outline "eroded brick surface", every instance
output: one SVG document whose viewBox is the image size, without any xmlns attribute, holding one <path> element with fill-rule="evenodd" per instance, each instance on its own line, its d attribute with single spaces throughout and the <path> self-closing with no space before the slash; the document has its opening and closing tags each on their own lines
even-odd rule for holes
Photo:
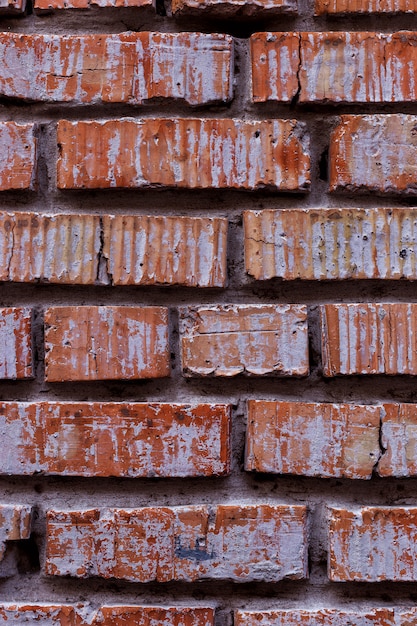
<svg viewBox="0 0 417 626">
<path fill-rule="evenodd" d="M 34 6 L 35 10 L 40 12 L 67 9 L 106 9 L 113 8 L 117 9 L 126 8 L 132 8 L 153 11 L 153 0 L 34 0 Z"/>
<path fill-rule="evenodd" d="M 307 375 L 309 370 L 307 336 L 307 311 L 304 305 L 217 305 L 219 306 L 195 308 L 190 307 L 181 309 L 181 333 L 182 365 L 184 374 L 188 376 L 234 376 L 241 373 L 258 376 L 267 375 L 301 376 Z"/>
<path fill-rule="evenodd" d="M 380 461 L 378 468 L 378 475 L 383 476 L 408 477 L 417 475 L 417 404 L 393 403 L 383 405 L 382 429 L 381 436 L 381 443 L 385 451 Z"/>
<path fill-rule="evenodd" d="M 250 611 L 245 611 L 239 610 L 235 612 L 235 622 L 236 626 L 347 626 L 381 626 L 398 626 L 403 623 L 398 620 L 396 610 L 389 608 L 377 608 L 363 611 L 361 610 L 342 610 L 335 608 L 324 608 L 319 610 L 297 609 L 282 610 Z"/>
<path fill-rule="evenodd" d="M 114 35 L 83 35 L 79 36 L 5 33 L 0 33 L 0 56 L 3 60 L 0 75 L 0 95 L 16 98 L 40 101 L 87 103 L 110 102 L 122 102 L 138 104 L 157 98 L 167 98 L 183 100 L 193 105 L 219 101 L 229 101 L 232 96 L 232 39 L 227 35 L 220 34 L 143 32 Z"/>
<path fill-rule="evenodd" d="M 241 582 L 255 580 L 276 581 L 286 578 L 298 579 L 307 577 L 306 509 L 302 506 L 270 505 L 237 506 L 225 505 L 210 509 L 205 506 L 174 507 L 160 507 L 131 510 L 111 509 L 67 512 L 63 511 L 49 512 L 47 518 L 47 558 L 45 567 L 47 575 L 86 577 L 90 576 L 111 577 L 140 582 L 180 580 L 189 581 L 201 579 L 229 579 Z"/>
<path fill-rule="evenodd" d="M 189 15 L 198 16 L 202 14 L 221 18 L 242 17 L 248 17 L 265 13 L 269 15 L 280 14 L 295 14 L 297 11 L 298 0 L 194 0 L 172 0 L 172 11 L 176 16 Z"/>
<path fill-rule="evenodd" d="M 168 309 L 161 307 L 110 306 L 63 306 L 50 308 L 45 311 L 45 351 L 46 379 L 51 382 L 66 381 L 151 378 L 169 376 Z"/>
<path fill-rule="evenodd" d="M 32 311 L 28 308 L 23 308 L 16 307 L 12 308 L 0 308 L 0 379 L 20 379 L 29 378 L 33 376 L 32 359 Z"/>
<path fill-rule="evenodd" d="M 417 156 L 417 135 L 415 131 L 417 116 L 398 114 L 385 115 L 342 115 L 339 123 L 331 134 L 329 157 L 330 191 L 371 191 L 389 194 L 415 194 L 417 189 L 417 169 L 415 165 Z"/>
<path fill-rule="evenodd" d="M 8 15 L 19 14 L 24 13 L 26 6 L 26 0 L 0 0 L 0 15 Z"/>
<path fill-rule="evenodd" d="M 2 443 L 2 453 L 0 459 L 0 474 L 28 475 L 37 473 L 78 476 L 174 477 L 222 475 L 228 473 L 230 465 L 230 406 L 225 404 L 201 404 L 195 405 L 156 403 L 43 402 L 29 403 L 3 402 L 0 406 L 0 436 Z"/>
<path fill-rule="evenodd" d="M 380 455 L 379 438 L 381 407 L 344 404 L 262 401 L 249 400 L 248 405 L 248 421 L 246 441 L 246 470 L 279 474 L 293 474 L 309 476 L 369 479 Z"/>
<path fill-rule="evenodd" d="M 348 209 L 342 208 L 316 209 L 273 209 L 244 212 L 245 252 L 246 271 L 257 280 L 266 280 L 277 277 L 287 280 L 396 279 L 417 279 L 417 211 L 412 208 Z"/>
<path fill-rule="evenodd" d="M 137 119 L 126 118 L 112 121 L 80 121 L 74 122 L 63 120 L 58 123 L 58 143 L 61 147 L 58 162 L 58 187 L 62 189 L 159 186 L 202 189 L 215 188 L 255 189 L 265 187 L 286 191 L 306 190 L 309 186 L 309 150 L 304 125 L 293 120 L 274 120 L 252 121 L 224 119 L 199 119 L 195 118 L 173 119 L 159 118 Z"/>
<path fill-rule="evenodd" d="M 10 541 L 17 541 L 27 539 L 29 539 L 31 533 L 32 511 L 32 507 L 28 505 L 9 505 L 5 504 L 0 506 L 0 559 L 4 558 L 6 547 L 6 543 Z"/>
<path fill-rule="evenodd" d="M 417 374 L 417 305 L 400 303 L 366 303 L 362 304 L 333 304 L 321 305 L 322 347 L 323 372 L 325 376 L 360 374 Z"/>
<path fill-rule="evenodd" d="M 0 122 L 0 152 L 2 156 L 0 166 L 0 191 L 24 189 L 28 190 L 34 186 L 32 180 L 35 170 L 35 156 L 36 140 L 34 136 L 34 124 L 18 124 L 14 122 Z"/>
<path fill-rule="evenodd" d="M 347 14 L 351 13 L 355 14 L 390 13 L 412 13 L 417 12 L 417 4 L 416 0 L 315 0 L 315 13 L 318 15 L 329 13 L 334 13 Z"/>
<path fill-rule="evenodd" d="M 373 582 L 386 580 L 397 581 L 415 581 L 417 577 L 417 509 L 413 507 L 364 507 L 355 509 L 334 508 L 330 509 L 329 533 L 329 550 L 328 573 L 331 581 L 354 581 Z"/>
</svg>

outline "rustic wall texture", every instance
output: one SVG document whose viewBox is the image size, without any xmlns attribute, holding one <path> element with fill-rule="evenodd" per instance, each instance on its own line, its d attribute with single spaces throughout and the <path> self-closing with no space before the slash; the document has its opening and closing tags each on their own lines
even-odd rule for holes
<svg viewBox="0 0 417 626">
<path fill-rule="evenodd" d="M 417 0 L 155 0 L 18 0 L 0 1 L 0 625 L 69 626 L 417 626 Z"/>
</svg>

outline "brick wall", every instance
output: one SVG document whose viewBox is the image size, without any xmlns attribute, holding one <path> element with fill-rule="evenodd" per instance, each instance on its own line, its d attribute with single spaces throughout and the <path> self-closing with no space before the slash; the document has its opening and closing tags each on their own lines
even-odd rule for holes
<svg viewBox="0 0 417 626">
<path fill-rule="evenodd" d="M 177 0 L 59 0 L 0 0 L 0 624 L 62 626 L 416 626 L 417 614 L 417 1 L 409 0 Z"/>
</svg>

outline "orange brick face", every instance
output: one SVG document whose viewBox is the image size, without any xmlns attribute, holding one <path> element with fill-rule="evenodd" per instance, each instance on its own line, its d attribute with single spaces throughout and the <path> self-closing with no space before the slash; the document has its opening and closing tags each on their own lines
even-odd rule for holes
<svg viewBox="0 0 417 626">
<path fill-rule="evenodd" d="M 171 477 L 224 475 L 230 472 L 230 406 L 222 404 L 201 404 L 193 406 L 178 404 L 150 403 L 64 403 L 52 402 L 24 403 L 2 402 L 0 406 L 0 436 L 8 441 L 8 433 L 13 432 L 13 437 L 0 460 L 0 474 L 27 475 L 39 473 L 72 476 Z"/>
<path fill-rule="evenodd" d="M 169 376 L 168 323 L 168 310 L 162 307 L 142 307 L 128 306 L 122 307 L 68 306 L 50 308 L 45 313 L 46 379 L 51 382 L 91 380 L 155 378 Z"/>
<path fill-rule="evenodd" d="M 343 14 L 347 14 L 351 13 L 355 14 L 390 13 L 412 13 L 417 12 L 417 4 L 416 0 L 315 0 L 315 11 L 317 15 L 338 13 Z"/>
<path fill-rule="evenodd" d="M 36 140 L 34 136 L 34 128 L 33 124 L 19 124 L 12 122 L 0 122 L 0 152 L 2 156 L 0 167 L 0 191 L 24 189 L 28 190 L 33 187 L 32 180 L 35 170 L 35 156 Z"/>
<path fill-rule="evenodd" d="M 383 412 L 381 434 L 381 442 L 385 452 L 379 463 L 378 472 L 380 476 L 408 477 L 417 475 L 417 406 L 414 404 L 402 404 L 391 403 L 383 405 Z"/>
<path fill-rule="evenodd" d="M 41 13 L 45 11 L 50 12 L 50 11 L 66 9 L 77 9 L 81 10 L 90 9 L 106 9 L 117 8 L 115 9 L 132 8 L 145 10 L 153 10 L 153 5 L 152 0 L 34 0 L 34 7 L 36 11 Z"/>
<path fill-rule="evenodd" d="M 248 211 L 244 212 L 245 248 L 245 263 L 248 274 L 259 280 L 266 280 L 276 277 L 286 280 L 395 279 L 417 279 L 417 241 L 414 235 L 417 224 L 417 212 L 413 209 L 392 208 L 366 209 L 273 209 L 258 211 Z"/>
<path fill-rule="evenodd" d="M 258 122 L 222 119 L 128 119 L 113 121 L 93 121 L 81 122 L 59 121 L 58 126 L 58 142 L 61 156 L 58 160 L 58 187 L 62 189 L 159 186 L 202 189 L 215 188 L 254 189 L 265 187 L 286 191 L 306 190 L 309 185 L 309 154 L 306 136 L 300 138 L 304 131 L 304 126 L 292 120 L 266 120 Z"/>
<path fill-rule="evenodd" d="M 245 611 L 239 610 L 235 612 L 235 622 L 236 626 L 343 626 L 346 624 L 353 626 L 379 626 L 383 624 L 387 626 L 395 626 L 397 623 L 402 624 L 399 612 L 385 608 L 362 611 L 330 609 L 312 610 L 295 610 Z"/>
<path fill-rule="evenodd" d="M 0 94 L 10 97 L 40 101 L 86 103 L 109 102 L 123 102 L 131 104 L 141 104 L 156 98 L 179 99 L 193 105 L 219 101 L 229 101 L 232 96 L 231 62 L 232 58 L 232 39 L 226 35 L 214 35 L 198 33 L 146 33 L 115 35 L 85 35 L 81 36 L 31 35 L 4 33 L 0 34 L 0 56 L 5 59 L 0 75 Z"/>
<path fill-rule="evenodd" d="M 388 580 L 393 581 L 415 581 L 417 576 L 416 557 L 417 522 L 417 509 L 412 507 L 365 507 L 352 510 L 339 508 L 330 509 L 329 534 L 329 552 L 328 571 L 331 581 L 355 581 L 372 582 Z"/>
<path fill-rule="evenodd" d="M 373 304 L 330 304 L 321 306 L 323 372 L 325 376 L 357 374 L 417 374 L 416 340 L 415 327 L 417 311 L 416 305 L 399 303 Z"/>
<path fill-rule="evenodd" d="M 279 474 L 292 474 L 310 476 L 369 479 L 380 455 L 379 441 L 380 407 L 342 404 L 341 405 L 317 403 L 260 401 L 248 401 L 248 421 L 246 445 L 246 470 Z"/>
<path fill-rule="evenodd" d="M 131 510 L 110 510 L 104 515 L 97 509 L 73 512 L 56 511 L 48 513 L 48 533 L 46 571 L 48 575 L 85 577 L 92 576 L 120 578 L 139 582 L 180 580 L 189 581 L 201 579 L 229 579 L 237 581 L 265 580 L 276 581 L 286 578 L 298 579 L 307 577 L 306 526 L 306 511 L 304 506 L 242 506 L 229 505 L 217 507 L 211 511 L 205 506 L 150 508 Z"/>
<path fill-rule="evenodd" d="M 416 189 L 416 170 L 414 165 L 417 152 L 417 137 L 414 130 L 417 121 L 417 117 L 410 115 L 365 115 L 361 116 L 343 115 L 331 136 L 329 159 L 330 163 L 330 191 L 370 191 L 393 194 L 399 193 L 414 194 Z"/>
<path fill-rule="evenodd" d="M 0 308 L 0 379 L 20 379 L 29 378 L 33 376 L 32 359 L 32 340 L 31 336 L 32 328 L 32 313 L 31 309 L 14 307 L 16 308 Z"/>
<path fill-rule="evenodd" d="M 298 305 L 236 305 L 220 306 L 214 307 L 188 308 L 182 310 L 181 338 L 183 372 L 188 376 L 234 376 L 241 373 L 257 376 L 271 375 L 302 376 L 309 372 L 307 338 L 306 307 Z"/>
</svg>

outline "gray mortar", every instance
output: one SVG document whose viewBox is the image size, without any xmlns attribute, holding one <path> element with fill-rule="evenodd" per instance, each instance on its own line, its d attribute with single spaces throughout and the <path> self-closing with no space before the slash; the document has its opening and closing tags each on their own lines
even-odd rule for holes
<svg viewBox="0 0 417 626">
<path fill-rule="evenodd" d="M 35 602 L 89 602 L 93 608 L 105 604 L 210 605 L 217 607 L 217 626 L 232 626 L 232 609 L 343 607 L 356 608 L 399 605 L 411 606 L 417 602 L 415 583 L 330 583 L 326 575 L 327 505 L 417 505 L 417 479 L 344 480 L 250 474 L 243 471 L 247 398 L 288 400 L 377 403 L 387 400 L 417 402 L 416 378 L 404 376 L 372 376 L 323 379 L 320 369 L 320 343 L 318 333 L 317 304 L 328 302 L 396 301 L 417 303 L 417 285 L 409 281 L 343 281 L 326 283 L 272 280 L 262 283 L 245 275 L 243 261 L 242 211 L 248 208 L 417 206 L 417 198 L 338 194 L 327 194 L 327 181 L 320 179 L 319 162 L 329 145 L 331 131 L 341 113 L 417 113 L 417 105 L 309 105 L 250 104 L 249 95 L 248 36 L 257 31 L 375 30 L 385 32 L 417 27 L 417 16 L 391 16 L 327 19 L 313 17 L 312 0 L 299 0 L 300 16 L 215 22 L 206 17 L 177 20 L 147 11 L 131 9 L 68 11 L 12 19 L 0 18 L 3 31 L 67 34 L 95 32 L 112 33 L 134 30 L 228 32 L 236 37 L 235 99 L 228 105 L 192 108 L 180 102 L 154 103 L 139 107 L 119 105 L 22 104 L 0 97 L 0 120 L 30 121 L 38 123 L 40 185 L 35 192 L 2 193 L 0 197 L 1 209 L 18 211 L 165 214 L 225 216 L 230 220 L 228 253 L 229 285 L 226 290 L 146 287 L 98 287 L 9 284 L 0 284 L 1 304 L 8 306 L 30 305 L 35 309 L 34 339 L 36 379 L 22 382 L 0 381 L 0 400 L 66 400 L 199 402 L 206 401 L 233 403 L 232 473 L 229 477 L 205 479 L 93 479 L 49 477 L 0 477 L 2 503 L 29 503 L 37 508 L 32 547 L 26 542 L 10 543 L 0 574 L 10 576 L 1 581 L 0 601 Z M 36 567 L 36 548 L 43 568 L 45 540 L 45 511 L 50 508 L 131 507 L 162 505 L 212 504 L 229 502 L 308 504 L 310 511 L 310 550 L 311 572 L 309 581 L 241 584 L 211 581 L 196 583 L 140 584 L 94 579 L 82 580 L 44 576 Z M 296 118 L 304 122 L 311 138 L 312 182 L 310 193 L 289 195 L 268 192 L 145 190 L 59 192 L 55 186 L 57 151 L 55 125 L 57 119 L 119 118 L 124 117 L 191 116 L 260 118 L 273 117 Z M 163 305 L 170 302 L 172 377 L 164 380 L 129 382 L 50 384 L 44 382 L 42 327 L 44 309 L 53 304 L 108 304 Z M 296 302 L 309 304 L 311 375 L 303 379 L 267 378 L 185 379 L 181 374 L 176 306 L 222 303 Z"/>
</svg>

